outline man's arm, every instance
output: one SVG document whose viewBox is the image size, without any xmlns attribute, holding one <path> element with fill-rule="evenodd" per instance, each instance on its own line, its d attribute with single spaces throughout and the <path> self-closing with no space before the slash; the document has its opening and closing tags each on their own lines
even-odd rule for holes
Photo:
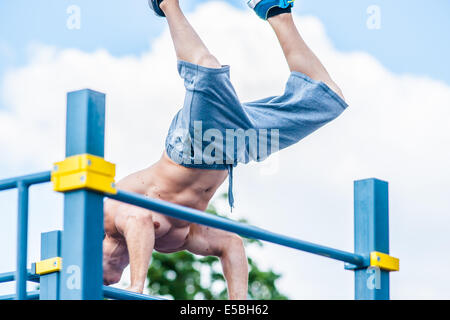
<svg viewBox="0 0 450 320">
<path fill-rule="evenodd" d="M 123 210 L 121 207 L 121 214 L 118 214 L 115 219 L 115 224 L 118 231 L 122 234 L 125 239 L 128 250 L 130 264 L 131 278 L 131 283 L 128 290 L 135 292 L 142 293 L 143 291 L 146 278 L 155 242 L 155 234 L 153 220 L 151 211 L 133 206 L 125 204 Z"/>
<path fill-rule="evenodd" d="M 247 299 L 248 285 L 248 263 L 242 239 L 238 235 L 217 229 L 212 228 L 195 224 L 192 224 L 190 234 L 184 249 L 196 254 L 206 256 L 216 256 L 220 258 L 222 265 L 224 276 L 227 282 L 229 299 L 234 300 L 243 300 Z"/>
</svg>

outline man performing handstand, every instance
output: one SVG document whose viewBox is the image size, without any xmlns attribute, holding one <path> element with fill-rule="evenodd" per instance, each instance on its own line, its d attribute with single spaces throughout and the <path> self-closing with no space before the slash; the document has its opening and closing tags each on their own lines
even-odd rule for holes
<svg viewBox="0 0 450 320">
<path fill-rule="evenodd" d="M 149 0 L 149 4 L 156 14 L 167 19 L 177 58 L 179 75 L 184 79 L 186 95 L 183 107 L 174 118 L 169 130 L 165 150 L 160 160 L 148 168 L 130 175 L 117 183 L 117 188 L 160 199 L 204 211 L 215 192 L 228 176 L 230 180 L 229 197 L 231 207 L 233 203 L 232 186 L 232 169 L 239 163 L 246 163 L 252 160 L 262 161 L 270 154 L 295 143 L 341 114 L 347 106 L 340 90 L 319 60 L 304 42 L 295 25 L 291 13 L 292 2 L 285 0 L 252 0 L 247 2 L 260 18 L 267 20 L 275 32 L 285 56 L 291 72 L 284 93 L 280 96 L 271 97 L 248 103 L 241 103 L 230 81 L 228 66 L 223 66 L 209 51 L 187 20 L 180 8 L 178 0 Z M 108 285 L 119 281 L 125 267 L 130 263 L 131 277 L 130 291 L 142 292 L 153 250 L 165 253 L 187 250 L 198 255 L 220 257 L 230 299 L 246 299 L 248 287 L 248 266 L 242 239 L 235 234 L 179 220 L 130 205 L 107 199 L 104 209 L 105 238 L 103 243 L 104 259 L 104 283 Z M 240 147 L 227 137 L 229 131 L 245 133 Z M 257 133 L 251 139 L 248 133 L 252 130 Z M 256 147 L 252 145 L 255 140 L 260 144 Z M 218 139 L 221 134 L 227 139 Z"/>
</svg>

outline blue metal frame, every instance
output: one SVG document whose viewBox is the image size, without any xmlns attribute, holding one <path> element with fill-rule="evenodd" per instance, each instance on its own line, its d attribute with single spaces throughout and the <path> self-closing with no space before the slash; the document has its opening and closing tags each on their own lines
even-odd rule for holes
<svg viewBox="0 0 450 320">
<path fill-rule="evenodd" d="M 43 260 L 61 256 L 61 243 L 62 231 L 52 231 L 52 232 L 41 233 L 41 260 Z M 51 273 L 40 276 L 40 300 L 60 300 L 59 283 L 60 285 L 61 274 L 58 272 L 54 273 Z"/>
<path fill-rule="evenodd" d="M 106 298 L 116 300 L 166 300 L 159 297 L 149 296 L 151 295 L 140 294 L 108 286 L 103 286 L 103 294 L 104 298 Z"/>
<path fill-rule="evenodd" d="M 27 261 L 28 239 L 28 202 L 29 186 L 21 180 L 17 185 L 18 193 L 18 201 L 17 242 L 16 277 L 16 291 L 17 299 L 22 300 L 27 299 Z"/>
<path fill-rule="evenodd" d="M 0 276 L 0 283 L 4 283 L 8 282 L 15 281 L 16 277 L 16 272 L 7 272 L 5 273 L 1 273 Z M 27 271 L 27 281 L 29 281 L 39 283 L 40 281 L 40 277 L 32 272 L 29 268 Z"/>
<path fill-rule="evenodd" d="M 16 289 L 15 298 L 21 300 L 30 299 L 35 296 L 30 297 L 27 293 L 27 281 L 30 280 L 30 274 L 28 269 L 27 271 L 28 243 L 28 200 L 29 188 L 31 185 L 50 182 L 51 172 L 49 171 L 44 172 L 7 179 L 0 181 L 0 191 L 14 189 L 18 189 L 18 204 L 17 227 L 17 246 L 16 271 L 12 279 L 0 282 L 12 281 L 16 280 Z M 10 279 L 11 277 L 11 272 L 0 277 L 1 280 Z"/>
<path fill-rule="evenodd" d="M 34 291 L 32 291 L 27 293 L 27 300 L 39 300 L 40 295 L 40 291 L 38 290 Z M 17 300 L 16 295 L 17 294 L 8 294 L 10 295 L 6 295 L 0 296 L 0 300 Z"/>
<path fill-rule="evenodd" d="M 103 282 L 102 256 L 103 226 L 103 195 L 87 190 L 77 190 L 65 193 L 64 200 L 64 232 L 62 236 L 62 249 L 63 267 L 60 284 L 60 298 L 64 300 L 98 300 L 103 298 L 102 288 Z M 66 157 L 82 154 L 89 154 L 100 157 L 104 157 L 105 105 L 105 95 L 91 90 L 84 90 L 69 93 L 67 99 Z"/>
<path fill-rule="evenodd" d="M 43 183 L 50 182 L 51 178 L 51 171 L 47 171 L 43 172 L 27 175 L 11 178 L 0 180 L 0 191 L 3 191 L 12 189 L 16 189 L 19 183 L 21 182 L 29 186 Z"/>
<path fill-rule="evenodd" d="M 55 231 L 42 234 L 41 243 L 41 259 L 63 256 L 63 268 L 60 273 L 47 274 L 40 277 L 32 274 L 27 268 L 28 198 L 29 187 L 34 184 L 49 182 L 52 174 L 48 171 L 0 181 L 0 191 L 18 188 L 17 272 L 0 274 L 0 283 L 16 280 L 16 294 L 0 297 L 0 299 L 75 299 L 80 300 L 93 299 L 98 300 L 103 298 L 135 300 L 157 300 L 161 298 L 138 294 L 115 288 L 102 286 L 103 200 L 105 196 L 120 201 L 164 214 L 176 218 L 236 233 L 246 237 L 257 239 L 345 262 L 347 269 L 355 270 L 355 299 L 389 299 L 389 272 L 370 267 L 370 252 L 375 251 L 389 254 L 388 189 L 387 182 L 375 179 L 371 179 L 356 181 L 354 187 L 355 253 L 348 252 L 300 240 L 182 206 L 156 199 L 151 199 L 138 194 L 118 190 L 117 194 L 105 194 L 84 189 L 65 193 L 64 204 L 64 231 Z M 67 122 L 66 157 L 85 153 L 104 158 L 105 103 L 105 95 L 91 90 L 83 90 L 69 93 L 67 101 Z M 40 292 L 26 292 L 26 281 L 41 282 Z"/>
<path fill-rule="evenodd" d="M 356 253 L 365 254 L 376 251 L 389 254 L 389 226 L 388 183 L 377 179 L 368 179 L 366 180 L 355 181 L 354 186 L 354 248 Z M 389 300 L 389 272 L 372 267 L 355 270 L 355 299 L 360 300 Z"/>
</svg>

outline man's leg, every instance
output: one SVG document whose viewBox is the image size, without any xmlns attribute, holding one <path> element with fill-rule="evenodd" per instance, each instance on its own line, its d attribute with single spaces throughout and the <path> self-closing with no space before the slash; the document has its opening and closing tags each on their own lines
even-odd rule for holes
<svg viewBox="0 0 450 320">
<path fill-rule="evenodd" d="M 291 71 L 296 71 L 305 74 L 311 78 L 318 81 L 322 81 L 326 84 L 341 97 L 344 98 L 340 89 L 332 79 L 325 68 L 317 57 L 307 45 L 301 36 L 293 20 L 291 13 L 285 13 L 283 14 L 277 15 L 268 19 L 269 24 L 270 24 L 275 32 L 285 56 L 288 64 Z"/>
<path fill-rule="evenodd" d="M 179 5 L 179 0 L 165 0 L 161 3 L 160 7 L 166 16 L 176 53 L 178 60 L 182 60 L 188 62 L 210 68 L 221 68 L 221 64 L 219 62 L 209 51 L 196 32 L 185 17 Z"/>
</svg>

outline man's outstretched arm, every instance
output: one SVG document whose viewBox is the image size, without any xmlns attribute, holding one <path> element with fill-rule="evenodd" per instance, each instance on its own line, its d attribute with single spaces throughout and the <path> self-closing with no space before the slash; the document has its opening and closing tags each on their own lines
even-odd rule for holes
<svg viewBox="0 0 450 320">
<path fill-rule="evenodd" d="M 227 283 L 229 299 L 234 300 L 243 300 L 247 299 L 248 285 L 248 263 L 242 239 L 238 235 L 224 231 L 204 226 L 192 224 L 188 240 L 184 248 L 192 253 L 204 256 L 215 256 L 219 257 L 222 264 L 223 272 Z"/>
</svg>

